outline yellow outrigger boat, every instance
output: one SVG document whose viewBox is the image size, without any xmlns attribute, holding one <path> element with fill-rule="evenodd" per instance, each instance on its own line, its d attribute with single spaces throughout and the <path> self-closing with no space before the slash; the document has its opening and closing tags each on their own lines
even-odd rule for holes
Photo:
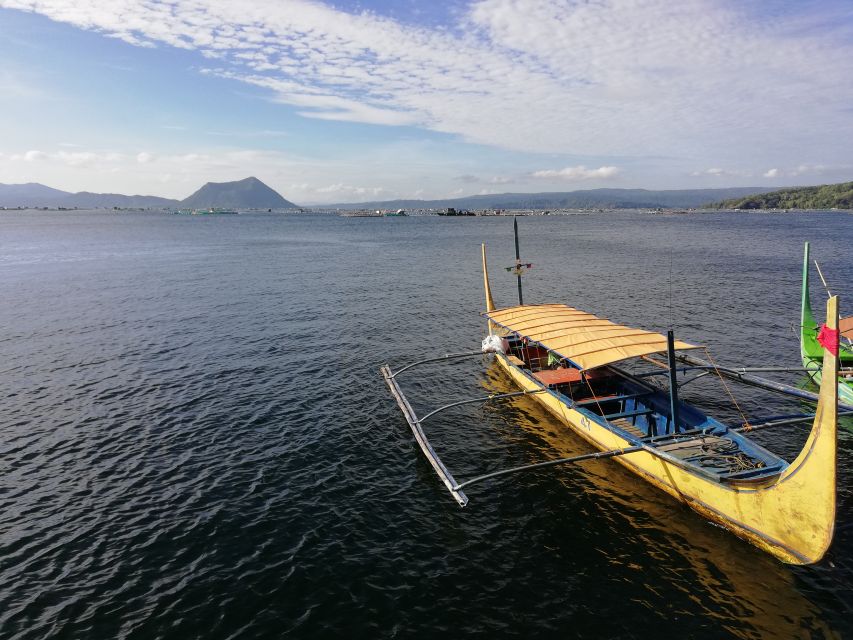
<svg viewBox="0 0 853 640">
<path fill-rule="evenodd" d="M 804 421 L 803 417 L 732 428 L 679 401 L 675 351 L 698 348 L 672 336 L 626 327 L 562 304 L 522 304 L 519 283 L 519 305 L 497 309 L 491 296 L 484 244 L 482 250 L 488 335 L 484 343 L 521 391 L 445 405 L 418 419 L 396 381 L 396 375 L 419 364 L 473 355 L 455 354 L 419 361 L 392 373 L 387 364 L 381 370 L 429 462 L 460 505 L 468 504 L 463 488 L 471 484 L 517 471 L 610 456 L 623 466 L 721 526 L 785 562 L 802 565 L 818 562 L 830 546 L 834 531 L 836 499 L 837 359 L 830 348 L 825 350 L 819 400 L 808 439 L 798 456 L 789 463 L 744 436 L 751 429 Z M 564 425 L 594 446 L 598 452 L 485 474 L 461 483 L 456 481 L 438 457 L 422 430 L 422 422 L 439 411 L 463 404 L 522 395 L 531 395 Z M 670 377 L 669 393 L 619 365 L 625 360 L 667 353 L 668 363 L 658 362 Z M 826 326 L 831 333 L 838 328 L 838 297 L 831 297 L 827 306 Z M 515 272 L 520 275 L 523 266 L 517 256 Z"/>
</svg>

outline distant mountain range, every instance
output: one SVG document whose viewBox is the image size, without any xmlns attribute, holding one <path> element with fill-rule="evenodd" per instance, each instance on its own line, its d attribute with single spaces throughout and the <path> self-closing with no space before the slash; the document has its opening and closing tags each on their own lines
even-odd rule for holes
<svg viewBox="0 0 853 640">
<path fill-rule="evenodd" d="M 0 184 L 0 207 L 90 208 L 196 208 L 219 207 L 255 209 L 299 208 L 256 178 L 250 177 L 239 181 L 220 183 L 208 183 L 183 201 L 154 196 L 110 194 L 84 192 L 72 193 L 51 188 L 37 183 L 15 184 Z"/>
<path fill-rule="evenodd" d="M 508 193 L 436 200 L 399 200 L 329 205 L 323 208 L 346 209 L 439 209 L 449 207 L 474 210 L 491 209 L 538 209 L 639 208 L 694 208 L 725 199 L 738 198 L 768 191 L 767 187 L 738 187 L 736 188 L 677 190 L 607 189 L 582 190 L 567 192 L 523 193 Z"/>
<path fill-rule="evenodd" d="M 851 196 L 850 183 L 821 187 L 808 187 L 779 191 L 775 188 L 757 187 L 675 190 L 618 189 L 598 189 L 563 192 L 523 193 L 508 193 L 433 200 L 397 200 L 334 204 L 315 208 L 348 210 L 365 209 L 441 209 L 452 207 L 458 210 L 509 209 L 535 209 L 539 210 L 572 209 L 735 207 L 741 208 L 784 207 L 804 207 L 802 203 L 828 208 L 832 206 L 848 209 Z M 285 209 L 298 207 L 254 176 L 239 181 L 207 184 L 182 201 L 154 196 L 91 193 L 87 192 L 72 193 L 55 189 L 36 183 L 0 185 L 0 207 L 99 208 L 201 208 L 216 207 L 254 209 Z M 833 189 L 832 198 L 813 198 L 818 188 L 822 197 Z M 796 194 L 803 197 L 795 200 L 792 195 L 771 196 L 770 192 L 778 194 Z"/>
</svg>

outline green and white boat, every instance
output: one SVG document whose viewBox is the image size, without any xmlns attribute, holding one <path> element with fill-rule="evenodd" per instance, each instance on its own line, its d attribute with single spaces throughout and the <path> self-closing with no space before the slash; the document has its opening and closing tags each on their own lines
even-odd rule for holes
<svg viewBox="0 0 853 640">
<path fill-rule="evenodd" d="M 809 285 L 809 243 L 805 242 L 802 283 L 801 320 L 801 354 L 802 362 L 812 380 L 819 386 L 821 382 L 821 369 L 824 349 L 818 340 L 820 327 L 815 320 L 811 309 Z M 839 367 L 838 399 L 841 404 L 853 405 L 853 316 L 840 318 L 838 330 L 840 334 L 838 359 Z"/>
</svg>

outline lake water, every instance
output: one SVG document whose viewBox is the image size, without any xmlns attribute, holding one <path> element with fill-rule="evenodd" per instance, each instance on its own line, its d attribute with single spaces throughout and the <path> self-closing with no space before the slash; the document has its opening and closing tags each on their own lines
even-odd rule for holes
<svg viewBox="0 0 853 640">
<path fill-rule="evenodd" d="M 479 245 L 487 242 L 497 304 L 514 303 L 512 223 L 509 218 L 350 218 L 259 214 L 197 217 L 153 213 L 2 212 L 0 224 L 0 638 L 162 638 L 661 637 L 722 638 L 853 637 L 853 427 L 840 431 L 838 527 L 833 547 L 819 566 L 789 567 L 708 522 L 608 460 L 542 470 L 470 488 L 470 506 L 460 510 L 426 463 L 378 371 L 379 366 L 478 348 L 484 327 Z M 719 363 L 797 366 L 801 252 L 806 239 L 848 315 L 853 307 L 853 216 L 847 213 L 658 215 L 617 213 L 519 218 L 523 258 L 535 264 L 525 281 L 525 302 L 563 302 L 625 324 L 663 331 L 672 323 L 678 337 L 708 345 Z M 448 411 L 426 424 L 431 441 L 457 477 L 590 450 L 528 398 Z M 512 387 L 486 356 L 401 374 L 400 381 L 417 410 Z M 719 387 L 703 381 L 685 387 L 682 397 L 731 422 L 739 417 Z M 802 409 L 796 402 L 736 387 L 740 406 L 753 418 Z M 804 428 L 756 433 L 756 440 L 787 456 L 797 453 Z M 815 310 L 825 298 L 815 277 L 812 290 Z"/>
</svg>

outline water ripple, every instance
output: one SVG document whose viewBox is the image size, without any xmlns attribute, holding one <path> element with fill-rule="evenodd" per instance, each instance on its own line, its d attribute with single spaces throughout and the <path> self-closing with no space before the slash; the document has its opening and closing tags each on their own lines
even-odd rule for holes
<svg viewBox="0 0 853 640">
<path fill-rule="evenodd" d="M 487 241 L 494 265 L 512 264 L 513 250 L 508 219 L 357 219 L 253 215 L 198 221 L 157 214 L 62 213 L 0 216 L 7 253 L 0 261 L 0 349 L 0 627 L 3 638 L 164 638 L 501 636 L 649 637 L 664 634 L 698 638 L 843 637 L 853 610 L 853 530 L 850 525 L 852 437 L 840 436 L 839 529 L 827 560 L 816 568 L 792 569 L 758 552 L 607 460 L 472 486 L 470 507 L 460 511 L 434 476 L 378 374 L 379 364 L 477 348 L 482 327 L 478 244 Z M 659 217 L 620 213 L 604 216 L 526 218 L 521 222 L 524 254 L 538 258 L 525 290 L 529 300 L 561 300 L 627 323 L 660 330 L 672 316 L 679 335 L 709 344 L 720 362 L 797 363 L 796 318 L 801 240 L 809 236 L 845 300 L 851 295 L 850 226 L 823 214 L 778 218 L 766 214 Z M 431 439 L 457 477 L 589 450 L 529 398 L 449 410 L 426 423 Z M 416 410 L 506 388 L 509 382 L 482 357 L 400 376 Z M 690 400 L 729 419 L 738 414 L 701 381 L 691 386 Z M 789 455 L 801 446 L 801 432 L 762 439 Z M 494 274 L 495 297 L 512 302 L 515 282 Z M 739 400 L 753 414 L 772 409 L 748 390 Z M 668 308 L 670 247 L 677 298 Z M 825 227 L 819 238 L 809 232 L 816 220 Z M 801 408 L 779 400 L 778 413 Z"/>
</svg>

